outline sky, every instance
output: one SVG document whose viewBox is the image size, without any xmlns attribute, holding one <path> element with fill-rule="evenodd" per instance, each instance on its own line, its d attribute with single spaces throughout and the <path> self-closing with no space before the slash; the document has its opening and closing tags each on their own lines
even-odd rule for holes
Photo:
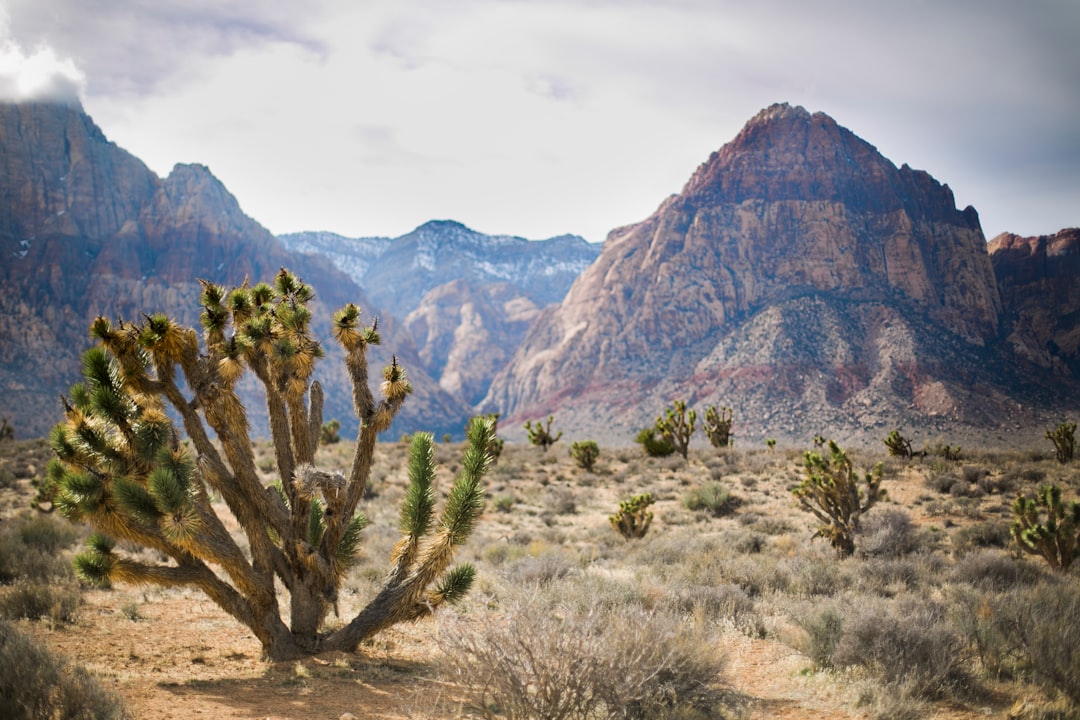
<svg viewBox="0 0 1080 720">
<path fill-rule="evenodd" d="M 455 219 L 479 231 L 538 239 L 572 232 L 599 243 L 610 229 L 644 220 L 762 108 L 779 101 L 824 112 L 871 144 L 898 166 L 907 163 L 953 188 L 958 207 L 976 206 L 987 240 L 1004 231 L 1037 236 L 1080 224 L 1080 2 L 1072 0 L 248 0 L 0 0 L 0 100 L 77 99 L 109 138 L 165 177 L 176 163 L 204 163 L 236 197 L 244 211 L 276 234 L 321 229 L 349 236 L 398 236 L 431 219 Z"/>
</svg>

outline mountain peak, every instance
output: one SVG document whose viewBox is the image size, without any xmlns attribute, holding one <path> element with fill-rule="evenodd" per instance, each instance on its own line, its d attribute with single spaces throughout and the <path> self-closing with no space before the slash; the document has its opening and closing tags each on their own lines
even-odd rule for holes
<svg viewBox="0 0 1080 720">
<path fill-rule="evenodd" d="M 804 107 L 797 105 L 793 106 L 786 102 L 775 103 L 763 109 L 747 122 L 746 127 L 764 124 L 777 120 L 810 119 L 811 115 Z"/>
</svg>

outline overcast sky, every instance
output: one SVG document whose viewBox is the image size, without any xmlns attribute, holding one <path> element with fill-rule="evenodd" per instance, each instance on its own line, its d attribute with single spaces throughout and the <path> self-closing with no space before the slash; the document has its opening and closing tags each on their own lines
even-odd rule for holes
<svg viewBox="0 0 1080 720">
<path fill-rule="evenodd" d="M 76 96 L 108 137 L 164 176 L 177 162 L 206 164 L 238 199 L 244 211 L 275 233 L 326 229 L 349 236 L 400 235 L 430 219 L 455 219 L 483 232 L 542 238 L 569 232 L 600 242 L 611 228 L 643 220 L 761 108 L 782 101 L 829 114 L 895 162 L 927 171 L 954 190 L 958 206 L 975 205 L 988 239 L 1005 230 L 1035 236 L 1080 223 L 1080 1 L 1067 0 L 286 0 L 0 0 L 0 98 Z"/>
</svg>

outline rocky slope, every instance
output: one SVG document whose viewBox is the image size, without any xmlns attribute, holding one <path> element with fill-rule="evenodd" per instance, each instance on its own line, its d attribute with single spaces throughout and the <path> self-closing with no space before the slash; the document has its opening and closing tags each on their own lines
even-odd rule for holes
<svg viewBox="0 0 1080 720">
<path fill-rule="evenodd" d="M 988 245 L 1003 306 L 1003 328 L 1008 344 L 1019 355 L 1040 367 L 1049 369 L 1059 376 L 1080 378 L 1080 228 L 1064 229 L 1052 236 L 1022 237 L 1008 233 L 997 236 Z"/>
<path fill-rule="evenodd" d="M 510 415 L 509 422 L 556 412 L 568 430 L 623 442 L 674 398 L 733 406 L 742 438 L 755 443 L 768 436 L 804 443 L 817 432 L 854 440 L 883 434 L 888 424 L 925 428 L 949 424 L 1001 431 L 1027 421 L 1017 395 L 1034 403 L 1040 390 L 1011 380 L 1012 371 L 996 350 L 1002 304 L 975 209 L 957 210 L 951 190 L 923 172 L 895 166 L 870 145 L 825 115 L 777 104 L 761 112 L 693 174 L 681 193 L 668 199 L 646 221 L 610 232 L 599 259 L 576 281 L 564 301 L 538 319 L 508 367 L 496 378 L 484 404 Z"/>
<path fill-rule="evenodd" d="M 285 246 L 297 251 L 318 253 L 328 258 L 359 285 L 376 305 L 401 318 L 417 308 L 423 296 L 440 286 L 456 280 L 465 280 L 474 289 L 485 285 L 505 283 L 517 288 L 521 295 L 541 307 L 561 301 L 573 281 L 599 254 L 600 248 L 577 236 L 569 235 L 534 241 L 512 236 L 488 235 L 477 232 L 457 222 L 444 220 L 425 223 L 406 235 L 395 238 L 348 238 L 330 233 L 296 233 L 279 236 Z"/>
<path fill-rule="evenodd" d="M 475 286 L 465 280 L 459 279 L 439 286 L 427 293 L 416 308 L 405 317 L 404 324 L 420 348 L 419 354 L 425 370 L 434 377 L 445 391 L 473 406 L 481 402 L 488 392 L 492 379 L 507 363 L 539 313 L 539 309 L 531 299 L 523 295 L 518 287 L 509 283 L 494 283 Z"/>
<path fill-rule="evenodd" d="M 111 143 L 78 105 L 0 103 L 0 257 L 0 386 L 4 387 L 0 413 L 12 419 L 20 435 L 43 435 L 59 417 L 58 396 L 80 377 L 80 354 L 89 344 L 87 328 L 95 315 L 136 319 L 143 312 L 165 311 L 183 322 L 198 325 L 197 302 L 200 278 L 228 284 L 271 279 L 280 267 L 290 267 L 315 287 L 322 302 L 316 313 L 317 325 L 327 332 L 329 312 L 350 301 L 374 311 L 361 291 L 325 259 L 287 251 L 268 231 L 243 214 L 237 202 L 205 166 L 178 164 L 166 179 L 157 178 L 141 161 Z M 403 412 L 401 428 L 458 429 L 466 408 L 440 389 L 423 371 L 411 339 L 392 318 L 381 324 L 384 343 L 375 362 L 381 365 L 395 352 L 410 371 L 417 393 Z M 346 428 L 355 427 L 346 380 L 329 341 L 321 379 L 328 391 L 327 417 L 339 417 Z M 257 434 L 260 430 L 264 403 L 253 385 L 246 399 Z"/>
<path fill-rule="evenodd" d="M 431 221 L 398 238 L 347 238 L 330 233 L 299 233 L 280 236 L 283 243 L 291 249 L 325 256 L 363 288 L 373 302 L 387 312 L 403 318 L 418 348 L 426 372 L 436 379 L 444 390 L 471 406 L 484 398 L 494 377 L 520 343 L 539 308 L 561 301 L 572 283 L 599 254 L 600 248 L 576 236 L 568 235 L 532 242 L 518 237 L 484 235 L 454 221 Z"/>
</svg>

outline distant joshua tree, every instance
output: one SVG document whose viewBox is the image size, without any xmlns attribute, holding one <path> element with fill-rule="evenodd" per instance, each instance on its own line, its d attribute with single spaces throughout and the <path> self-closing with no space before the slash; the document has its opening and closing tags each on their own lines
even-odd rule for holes
<svg viewBox="0 0 1080 720">
<path fill-rule="evenodd" d="M 476 571 L 470 564 L 451 566 L 455 550 L 468 537 L 483 505 L 480 483 L 490 463 L 491 422 L 477 418 L 471 423 L 461 470 L 438 516 L 435 511 L 433 437 L 428 433 L 414 433 L 410 444 L 409 487 L 400 507 L 400 533 L 383 586 L 358 614 L 339 628 L 322 628 L 347 571 L 356 560 L 366 519 L 357 510 L 368 483 L 377 436 L 388 428 L 411 389 L 396 358 L 383 372 L 380 401 L 370 391 L 367 348 L 380 342 L 376 324 L 360 326 L 360 310 L 350 303 L 333 315 L 333 334 L 343 349 L 360 426 L 348 475 L 318 470 L 314 459 L 322 429 L 323 391 L 311 377 L 324 350 L 310 332 L 312 288 L 284 269 L 273 283 L 231 289 L 204 282 L 201 299 L 203 336 L 159 313 L 138 324 L 95 319 L 90 331 L 99 344 L 83 356 L 85 382 L 73 386 L 66 401 L 66 421 L 53 429 L 50 440 L 57 457 L 49 466 L 46 483 L 54 506 L 69 519 L 87 521 L 96 531 L 74 563 L 80 576 L 93 583 L 121 582 L 197 588 L 255 634 L 269 659 L 283 660 L 331 650 L 353 651 L 365 639 L 395 624 L 421 617 L 467 593 Z M 276 484 L 266 488 L 259 479 L 245 408 L 235 391 L 236 382 L 249 372 L 265 389 L 277 470 Z M 219 496 L 235 516 L 248 548 L 235 541 L 210 503 Z M 135 544 L 156 552 L 134 555 L 120 548 Z M 288 595 L 286 617 L 278 600 L 279 587 Z M 169 418 L 170 412 L 179 418 L 186 441 Z"/>
<path fill-rule="evenodd" d="M 728 448 L 731 444 L 731 432 L 733 416 L 733 410 L 728 407 L 721 407 L 718 411 L 715 406 L 708 406 L 706 411 L 703 429 L 714 448 Z"/>
<path fill-rule="evenodd" d="M 551 434 L 551 428 L 553 421 L 553 415 L 548 415 L 546 426 L 538 421 L 534 426 L 532 421 L 526 421 L 524 428 L 527 432 L 531 444 L 541 447 L 544 452 L 562 437 L 562 430 L 555 434 Z"/>
<path fill-rule="evenodd" d="M 656 419 L 655 426 L 663 438 L 674 446 L 684 459 L 688 459 L 688 452 L 690 441 L 695 430 L 697 416 L 695 410 L 688 410 L 685 402 L 680 400 L 674 400 L 672 406 L 665 410 L 665 414 Z"/>
</svg>

